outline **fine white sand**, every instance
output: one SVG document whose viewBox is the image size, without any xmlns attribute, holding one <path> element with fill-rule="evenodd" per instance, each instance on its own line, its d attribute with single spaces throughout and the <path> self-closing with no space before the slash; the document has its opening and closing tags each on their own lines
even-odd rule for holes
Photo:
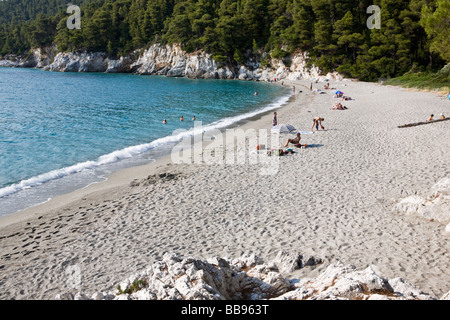
<svg viewBox="0 0 450 320">
<path fill-rule="evenodd" d="M 266 260 L 273 258 L 279 250 L 309 253 L 324 260 L 323 264 L 313 271 L 302 269 L 300 277 L 318 273 L 337 260 L 363 268 L 371 264 L 377 266 L 381 275 L 389 278 L 400 277 L 438 298 L 450 290 L 449 237 L 443 231 L 445 226 L 433 221 L 394 212 L 392 208 L 400 199 L 413 194 L 424 195 L 435 182 L 450 174 L 450 120 L 409 128 L 397 128 L 398 125 L 426 120 L 431 113 L 450 115 L 450 101 L 433 93 L 407 91 L 400 88 L 352 81 L 330 82 L 332 88 L 340 89 L 355 100 L 341 102 L 349 109 L 342 111 L 329 109 L 336 100 L 330 90 L 323 94 L 309 92 L 309 81 L 283 81 L 286 86 L 296 85 L 296 93 L 288 104 L 277 110 L 279 123 L 290 123 L 300 131 L 310 131 L 313 117 L 323 116 L 326 131 L 302 135 L 302 142 L 312 146 L 305 149 L 294 148 L 295 153 L 280 157 L 268 157 L 262 152 L 260 157 L 273 161 L 270 167 L 261 162 L 240 164 L 221 161 L 215 164 L 174 164 L 169 156 L 150 165 L 124 170 L 112 175 L 107 181 L 52 200 L 44 204 L 0 219 L 0 299 L 53 299 L 58 293 L 70 290 L 91 293 L 109 289 L 125 278 L 161 258 L 166 251 L 202 258 L 217 256 L 233 258 L 246 253 L 254 253 Z M 240 126 L 242 130 L 270 129 L 272 117 L 271 113 Z M 245 159 L 252 159 L 256 144 L 250 137 L 248 145 L 237 142 L 236 151 L 246 151 Z M 285 134 L 279 137 L 280 145 L 295 135 Z M 263 174 L 265 169 L 275 169 L 276 174 Z M 313 88 L 324 87 L 322 82 Z"/>
</svg>

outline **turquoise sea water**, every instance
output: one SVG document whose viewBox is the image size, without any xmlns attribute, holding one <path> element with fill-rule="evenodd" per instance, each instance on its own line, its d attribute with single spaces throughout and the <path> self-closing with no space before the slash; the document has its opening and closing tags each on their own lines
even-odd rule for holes
<svg viewBox="0 0 450 320">
<path fill-rule="evenodd" d="M 194 126 L 193 116 L 209 129 L 217 128 L 222 129 L 252 116 L 278 107 L 287 101 L 291 90 L 268 83 L 227 80 L 197 80 L 156 76 L 143 76 L 127 74 L 80 73 L 61 73 L 30 69 L 0 68 L 0 215 L 8 214 L 45 201 L 57 195 L 66 193 L 104 179 L 109 173 L 122 168 L 147 163 L 170 152 L 171 147 L 181 138 L 173 132 L 178 129 L 185 129 L 188 135 Z M 167 124 L 162 124 L 163 119 L 167 119 Z M 181 123 L 180 116 L 186 119 Z"/>
</svg>

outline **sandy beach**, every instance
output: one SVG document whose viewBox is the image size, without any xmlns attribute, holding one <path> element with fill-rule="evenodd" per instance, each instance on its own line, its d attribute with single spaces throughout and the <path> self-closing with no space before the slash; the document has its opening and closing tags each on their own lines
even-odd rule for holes
<svg viewBox="0 0 450 320">
<path fill-rule="evenodd" d="M 311 273 L 318 273 L 337 260 L 362 268 L 374 264 L 385 277 L 401 277 L 424 291 L 438 298 L 450 290 L 450 243 L 443 224 L 393 211 L 394 205 L 407 196 L 426 194 L 429 188 L 439 180 L 450 175 L 450 121 L 399 129 L 399 125 L 426 120 L 430 114 L 450 116 L 450 101 L 443 95 L 427 92 L 416 92 L 394 87 L 354 81 L 330 81 L 330 86 L 343 91 L 353 101 L 344 101 L 334 98 L 334 90 L 326 90 L 324 94 L 309 91 L 310 81 L 284 81 L 284 86 L 296 86 L 295 93 L 289 102 L 277 110 L 279 123 L 289 123 L 299 131 L 311 131 L 312 119 L 317 116 L 323 117 L 326 130 L 302 135 L 301 143 L 310 145 L 304 149 L 293 147 L 295 153 L 276 158 L 276 174 L 262 174 L 261 163 L 175 164 L 170 156 L 145 166 L 130 168 L 111 175 L 108 180 L 51 200 L 46 203 L 0 219 L 0 299 L 54 299 L 56 294 L 70 290 L 90 293 L 111 289 L 123 279 L 161 258 L 165 251 L 200 258 L 215 256 L 234 258 L 251 252 L 265 259 L 271 259 L 281 250 L 309 253 L 325 261 Z M 241 130 L 271 130 L 272 112 L 241 125 Z M 230 146 L 254 156 L 255 146 L 250 138 L 249 144 L 239 143 Z M 331 110 L 333 103 L 339 100 L 348 110 Z M 281 145 L 294 134 L 281 134 L 278 141 Z M 78 272 L 78 282 L 73 283 L 72 272 Z M 313 86 L 322 90 L 324 82 Z"/>
</svg>

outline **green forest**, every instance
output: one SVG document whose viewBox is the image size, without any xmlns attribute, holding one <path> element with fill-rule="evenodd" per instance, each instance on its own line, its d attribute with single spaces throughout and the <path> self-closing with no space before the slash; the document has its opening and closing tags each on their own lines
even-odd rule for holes
<svg viewBox="0 0 450 320">
<path fill-rule="evenodd" d="M 29 49 L 57 44 L 59 51 L 103 51 L 114 57 L 126 55 L 134 50 L 148 47 L 154 43 L 180 43 L 184 50 L 192 52 L 200 49 L 212 54 L 214 59 L 221 63 L 235 65 L 251 57 L 258 57 L 262 64 L 270 62 L 262 52 L 269 52 L 273 58 L 283 58 L 299 51 L 306 51 L 310 56 L 309 62 L 321 68 L 324 72 L 337 71 L 347 76 L 367 81 L 400 76 L 408 72 L 430 72 L 439 70 L 450 61 L 450 1 L 446 0 L 191 0 L 107 0 L 71 1 L 81 7 L 81 29 L 67 29 L 66 22 L 69 16 L 66 2 L 55 0 L 0 0 L 0 56 L 10 53 L 25 55 Z M 381 29 L 369 29 L 366 22 L 371 15 L 366 10 L 371 4 L 381 7 Z"/>
</svg>

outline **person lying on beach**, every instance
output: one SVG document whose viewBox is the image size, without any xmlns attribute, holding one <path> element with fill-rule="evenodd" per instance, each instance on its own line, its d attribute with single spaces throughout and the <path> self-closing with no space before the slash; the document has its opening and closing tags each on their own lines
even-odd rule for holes
<svg viewBox="0 0 450 320">
<path fill-rule="evenodd" d="M 431 114 L 429 118 L 428 117 L 427 121 L 433 121 L 434 114 Z"/>
<path fill-rule="evenodd" d="M 319 117 L 315 117 L 313 120 L 313 123 L 311 131 L 314 131 L 314 127 L 316 127 L 317 132 L 319 129 L 319 124 L 321 128 L 323 131 L 324 129 L 324 128 L 322 124 L 322 121 L 324 121 L 324 118 Z"/>
<path fill-rule="evenodd" d="M 441 119 L 445 119 L 444 113 L 443 115 L 441 112 Z"/>
<path fill-rule="evenodd" d="M 352 98 L 351 97 L 343 96 L 342 99 L 342 101 L 352 100 Z"/>
<path fill-rule="evenodd" d="M 291 143 L 297 145 L 300 143 L 301 137 L 300 133 L 297 133 L 296 138 L 292 139 L 287 139 L 287 141 L 285 145 L 283 146 L 286 147 L 290 144 L 288 143 Z"/>
<path fill-rule="evenodd" d="M 344 106 L 340 103 L 338 102 L 334 104 L 331 110 L 344 110 L 348 108 Z"/>
</svg>

